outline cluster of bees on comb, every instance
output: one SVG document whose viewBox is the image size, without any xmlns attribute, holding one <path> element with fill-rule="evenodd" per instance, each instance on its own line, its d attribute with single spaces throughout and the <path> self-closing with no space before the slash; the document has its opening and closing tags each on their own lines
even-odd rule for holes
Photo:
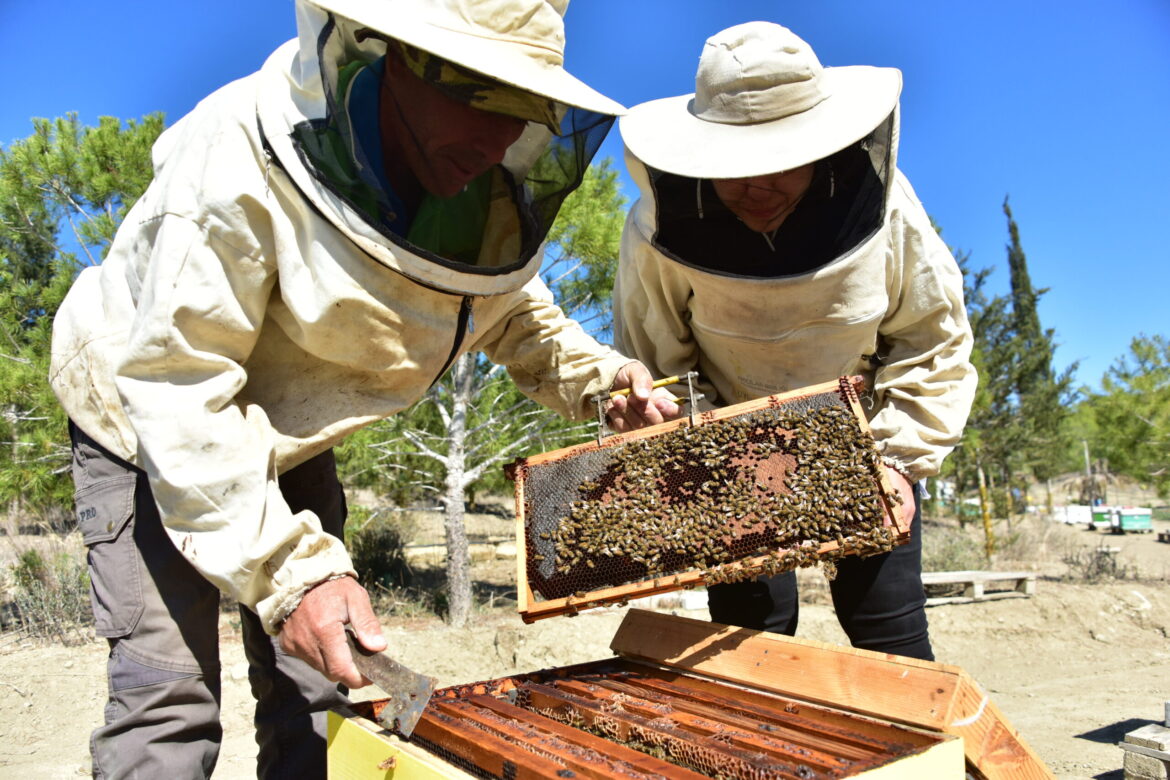
<svg viewBox="0 0 1170 780">
<path fill-rule="evenodd" d="M 676 429 L 667 434 L 631 441 L 617 448 L 603 472 L 577 487 L 578 496 L 556 528 L 539 536 L 555 546 L 555 570 L 561 576 L 582 575 L 591 585 L 628 583 L 632 564 L 646 579 L 699 568 L 707 584 L 740 581 L 819 563 L 831 579 L 835 574 L 835 560 L 848 553 L 869 555 L 890 550 L 896 542 L 896 530 L 883 524 L 885 513 L 878 476 L 882 467 L 870 433 L 862 430 L 852 412 L 842 405 L 826 405 L 807 409 L 778 407 Z M 825 542 L 836 542 L 836 549 L 821 551 Z M 901 502 L 896 493 L 885 496 L 892 504 Z"/>
</svg>

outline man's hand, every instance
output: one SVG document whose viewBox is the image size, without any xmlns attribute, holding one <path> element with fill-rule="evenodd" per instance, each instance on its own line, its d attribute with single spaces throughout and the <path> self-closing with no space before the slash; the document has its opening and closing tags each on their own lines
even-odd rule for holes
<svg viewBox="0 0 1170 780">
<path fill-rule="evenodd" d="M 355 667 L 343 627 L 347 622 L 354 628 L 358 643 L 370 650 L 380 652 L 387 646 L 377 618 L 372 610 L 367 591 L 350 576 L 317 584 L 305 594 L 301 602 L 283 623 L 280 634 L 281 647 L 289 654 L 301 659 L 333 681 L 342 683 L 352 690 L 371 684 Z"/>
<path fill-rule="evenodd" d="M 662 388 L 652 389 L 653 380 L 648 370 L 639 362 L 631 362 L 623 367 L 616 376 L 611 391 L 629 388 L 630 394 L 613 398 L 607 414 L 610 427 L 617 432 L 624 432 L 656 424 L 679 417 L 681 413 L 680 405 L 673 401 L 669 392 Z"/>
<path fill-rule="evenodd" d="M 907 523 L 911 522 L 916 509 L 916 501 L 913 487 L 907 478 L 900 472 L 886 464 L 885 469 L 890 482 L 902 499 L 900 510 Z"/>
</svg>

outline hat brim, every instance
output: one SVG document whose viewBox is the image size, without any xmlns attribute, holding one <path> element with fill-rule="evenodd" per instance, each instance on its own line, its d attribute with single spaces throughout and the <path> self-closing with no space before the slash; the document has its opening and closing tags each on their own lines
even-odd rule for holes
<svg viewBox="0 0 1170 780">
<path fill-rule="evenodd" d="M 546 62 L 549 57 L 559 58 L 561 54 L 550 49 L 539 51 L 532 44 L 483 37 L 441 27 L 422 21 L 412 14 L 404 14 L 402 4 L 392 2 L 370 3 L 366 0 L 314 0 L 320 7 L 377 30 L 386 35 L 510 85 L 547 97 L 560 103 L 607 115 L 618 116 L 627 112 L 624 106 L 602 94 L 570 74 L 562 67 Z"/>
<path fill-rule="evenodd" d="M 774 120 L 750 124 L 727 124 L 702 120 L 691 112 L 694 94 L 654 100 L 634 106 L 618 123 L 624 143 L 637 158 L 651 168 L 689 177 L 713 179 L 746 177 L 798 168 L 830 155 L 865 137 L 895 110 L 901 89 L 901 73 L 898 69 L 863 66 L 825 68 L 821 77 L 829 96 L 804 112 Z"/>
</svg>

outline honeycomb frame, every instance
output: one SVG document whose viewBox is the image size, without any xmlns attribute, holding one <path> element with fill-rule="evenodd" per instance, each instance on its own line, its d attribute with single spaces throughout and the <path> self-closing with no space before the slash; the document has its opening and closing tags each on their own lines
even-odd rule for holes
<svg viewBox="0 0 1170 780">
<path fill-rule="evenodd" d="M 838 380 L 703 413 L 651 427 L 517 460 L 506 469 L 516 486 L 518 612 L 526 622 L 699 585 L 737 581 L 819 564 L 832 576 L 835 561 L 843 556 L 881 553 L 909 540 L 909 521 L 882 465 L 860 403 L 861 377 L 843 377 Z"/>
</svg>

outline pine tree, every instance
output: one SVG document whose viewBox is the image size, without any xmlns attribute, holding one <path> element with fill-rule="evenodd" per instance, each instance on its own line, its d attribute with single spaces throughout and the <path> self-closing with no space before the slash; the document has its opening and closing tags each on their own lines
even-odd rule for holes
<svg viewBox="0 0 1170 780">
<path fill-rule="evenodd" d="M 1009 379 L 1012 351 L 1009 300 L 1004 296 L 987 294 L 987 283 L 993 269 L 970 270 L 968 253 L 958 253 L 953 251 L 962 270 L 965 302 L 974 340 L 971 360 L 977 371 L 978 385 L 970 414 L 959 445 L 944 464 L 945 473 L 952 475 L 956 483 L 956 498 L 971 490 L 978 490 L 980 512 L 985 534 L 985 550 L 989 560 L 995 549 L 995 538 L 991 522 L 991 503 L 989 489 L 994 490 L 1005 462 L 1019 444 L 1014 438 L 1015 429 L 1001 424 L 1011 392 Z M 955 510 L 961 522 L 967 521 L 961 504 Z"/>
<path fill-rule="evenodd" d="M 74 114 L 57 120 L 33 119 L 33 135 L 0 148 L 0 499 L 11 515 L 26 520 L 55 519 L 70 502 L 71 485 L 66 473 L 69 464 L 67 422 L 47 383 L 51 321 L 80 267 L 100 263 L 123 216 L 151 180 L 150 148 L 163 126 L 162 115 L 151 115 L 138 122 L 102 117 L 96 127 L 83 127 Z"/>
<path fill-rule="evenodd" d="M 1092 418 L 1092 451 L 1106 460 L 1112 470 L 1154 486 L 1160 497 L 1170 496 L 1170 339 L 1163 335 L 1140 335 L 1131 342 L 1130 353 L 1114 362 L 1102 380 L 1102 390 L 1090 394 L 1086 402 Z"/>
<path fill-rule="evenodd" d="M 966 256 L 960 257 L 968 314 L 974 337 L 973 361 L 979 374 L 979 388 L 962 440 L 951 459 L 952 467 L 961 478 L 959 488 L 970 490 L 982 483 L 1000 511 L 1010 511 L 1010 494 L 1027 476 L 1044 481 L 1055 474 L 1065 456 L 1066 410 L 1075 364 L 1058 375 L 1052 367 L 1055 332 L 1042 329 L 1037 304 L 1046 290 L 1033 288 L 1018 228 L 1006 198 L 1003 207 L 1008 220 L 1009 242 L 1006 248 L 1010 277 L 1010 295 L 989 295 L 986 288 L 992 269 L 970 272 Z"/>
<path fill-rule="evenodd" d="M 1019 230 L 1006 197 L 1002 208 L 1008 221 L 1010 240 L 1007 249 L 1011 283 L 1012 314 L 1014 335 L 1013 378 L 1017 422 L 1023 441 L 1018 456 L 1018 468 L 1044 483 L 1059 471 L 1064 450 L 1065 430 L 1075 363 L 1058 375 L 1054 370 L 1055 332 L 1041 327 L 1037 304 L 1047 289 L 1035 290 L 1032 286 L 1025 255 L 1020 239 Z"/>
</svg>

